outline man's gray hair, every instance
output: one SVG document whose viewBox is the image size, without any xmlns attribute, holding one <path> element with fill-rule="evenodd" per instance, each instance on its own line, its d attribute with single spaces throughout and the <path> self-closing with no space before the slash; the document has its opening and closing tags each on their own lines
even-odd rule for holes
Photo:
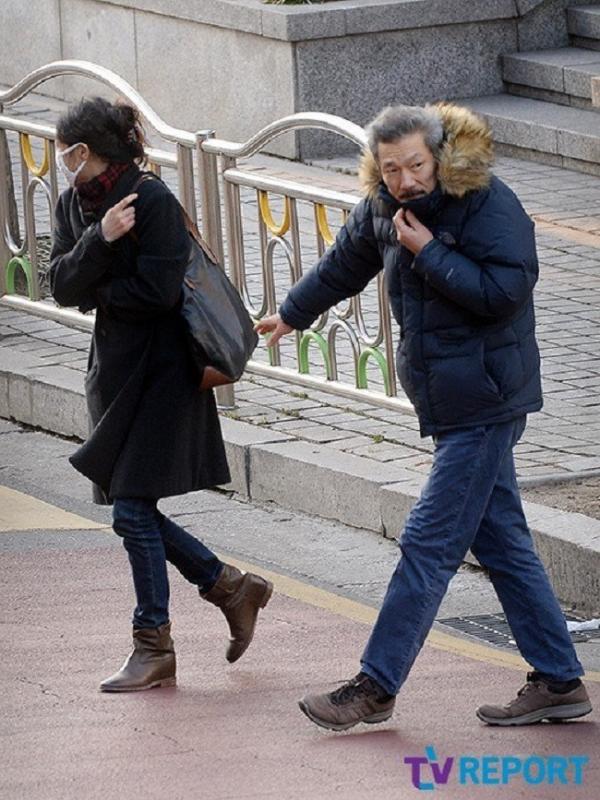
<svg viewBox="0 0 600 800">
<path fill-rule="evenodd" d="M 435 109 L 416 106 L 409 106 L 400 105 L 386 107 L 367 125 L 366 130 L 369 146 L 373 155 L 378 158 L 378 144 L 393 142 L 403 137 L 417 132 L 423 134 L 425 142 L 433 154 L 437 158 L 443 141 L 444 131 L 441 119 Z"/>
</svg>

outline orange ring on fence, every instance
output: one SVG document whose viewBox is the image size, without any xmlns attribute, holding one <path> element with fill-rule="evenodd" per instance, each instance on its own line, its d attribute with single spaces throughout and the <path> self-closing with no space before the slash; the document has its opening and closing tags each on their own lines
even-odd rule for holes
<svg viewBox="0 0 600 800">
<path fill-rule="evenodd" d="M 25 163 L 29 171 L 36 177 L 42 177 L 47 174 L 49 167 L 49 144 L 47 139 L 43 139 L 44 143 L 44 154 L 41 166 L 38 167 L 33 156 L 29 134 L 24 133 L 20 133 L 19 136 L 22 155 Z"/>
<path fill-rule="evenodd" d="M 331 246 L 334 242 L 335 238 L 329 226 L 326 207 L 321 203 L 315 205 L 316 218 L 319 232 L 323 240 L 327 246 Z"/>
<path fill-rule="evenodd" d="M 290 203 L 289 197 L 285 196 L 285 205 L 283 221 L 278 226 L 273 217 L 270 207 L 268 193 L 260 189 L 258 193 L 259 202 L 259 206 L 264 223 L 274 236 L 283 236 L 289 230 L 291 214 Z"/>
</svg>

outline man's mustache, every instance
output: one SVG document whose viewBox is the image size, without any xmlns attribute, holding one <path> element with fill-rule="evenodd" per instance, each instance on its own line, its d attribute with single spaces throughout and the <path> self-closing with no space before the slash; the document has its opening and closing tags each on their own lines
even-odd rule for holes
<svg viewBox="0 0 600 800">
<path fill-rule="evenodd" d="M 422 196 L 427 193 L 421 190 L 416 190 L 418 191 L 413 191 L 402 193 L 401 197 L 403 201 L 404 200 L 407 200 L 418 197 Z"/>
</svg>

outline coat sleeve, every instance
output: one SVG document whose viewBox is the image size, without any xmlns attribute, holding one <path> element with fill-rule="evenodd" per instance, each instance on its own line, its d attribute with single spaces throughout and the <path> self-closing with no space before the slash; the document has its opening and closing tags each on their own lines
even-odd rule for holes
<svg viewBox="0 0 600 800">
<path fill-rule="evenodd" d="M 482 317 L 498 320 L 511 317 L 529 300 L 538 277 L 538 266 L 533 223 L 523 209 L 515 195 L 506 187 L 502 192 L 492 188 L 479 208 L 468 217 L 461 237 L 460 252 L 450 249 L 437 239 L 430 241 L 414 260 L 413 267 L 428 283 L 447 298 L 471 312 Z"/>
<path fill-rule="evenodd" d="M 107 274 L 114 256 L 111 246 L 102 238 L 97 224 L 91 225 L 78 240 L 74 236 L 65 210 L 67 192 L 60 197 L 56 208 L 50 264 L 50 283 L 52 295 L 60 306 L 78 306 L 81 311 L 89 311 L 96 306 L 95 288 Z"/>
<path fill-rule="evenodd" d="M 353 210 L 338 234 L 335 242 L 316 265 L 293 286 L 280 308 L 280 315 L 284 322 L 296 329 L 301 330 L 308 328 L 320 314 L 345 299 L 362 291 L 373 277 L 381 270 L 383 266 L 374 234 L 371 208 L 368 200 L 363 200 Z"/>
<path fill-rule="evenodd" d="M 179 300 L 191 244 L 178 201 L 173 194 L 157 181 L 144 183 L 139 192 L 139 197 L 136 203 L 136 222 L 134 230 L 138 245 L 135 274 L 122 277 L 114 276 L 108 283 L 97 290 L 99 305 L 116 317 L 127 321 L 146 320 L 166 314 L 174 308 Z"/>
</svg>

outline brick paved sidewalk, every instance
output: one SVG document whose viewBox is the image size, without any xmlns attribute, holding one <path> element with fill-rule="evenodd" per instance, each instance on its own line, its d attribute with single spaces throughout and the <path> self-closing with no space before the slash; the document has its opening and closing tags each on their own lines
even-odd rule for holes
<svg viewBox="0 0 600 800">
<path fill-rule="evenodd" d="M 515 190 L 529 213 L 537 219 L 541 276 L 536 292 L 538 335 L 542 352 L 545 405 L 543 412 L 533 415 L 523 439 L 516 449 L 518 475 L 524 478 L 538 478 L 553 474 L 569 475 L 600 470 L 600 178 L 508 158 L 500 158 L 495 172 Z M 236 387 L 237 408 L 227 415 L 311 442 L 317 442 L 338 450 L 425 474 L 430 468 L 432 446 L 430 440 L 420 440 L 416 418 L 412 414 L 386 410 L 257 376 L 249 376 Z M 73 370 L 84 371 L 89 335 L 0 307 L 0 344 L 22 351 L 33 351 L 49 365 L 59 363 Z M 259 155 L 243 167 L 267 171 L 272 175 L 343 191 L 357 191 L 357 178 L 352 173 L 354 162 L 348 159 L 310 166 Z M 54 121 L 61 104 L 37 95 L 15 108 L 35 120 Z M 256 358 L 266 362 L 266 348 L 262 344 Z M 250 201 L 243 206 L 249 214 L 257 213 Z M 342 361 L 339 372 L 348 379 Z"/>
<path fill-rule="evenodd" d="M 428 472 L 431 462 L 432 440 L 419 438 L 417 418 L 412 414 L 377 408 L 366 403 L 359 403 L 334 397 L 323 392 L 305 391 L 276 380 L 248 376 L 236 386 L 236 410 L 222 412 L 226 416 L 281 432 L 298 439 L 319 444 L 386 464 L 393 464 L 421 474 Z M 600 416 L 596 405 L 595 422 L 585 422 L 571 416 L 562 417 L 545 412 L 532 416 L 522 441 L 516 448 L 517 472 L 523 479 L 557 473 L 567 476 L 582 470 L 592 471 L 600 468 Z M 0 305 L 0 347 L 9 347 L 12 351 L 35 354 L 46 366 L 59 365 L 83 374 L 86 369 L 90 334 L 54 322 L 36 318 Z"/>
</svg>

